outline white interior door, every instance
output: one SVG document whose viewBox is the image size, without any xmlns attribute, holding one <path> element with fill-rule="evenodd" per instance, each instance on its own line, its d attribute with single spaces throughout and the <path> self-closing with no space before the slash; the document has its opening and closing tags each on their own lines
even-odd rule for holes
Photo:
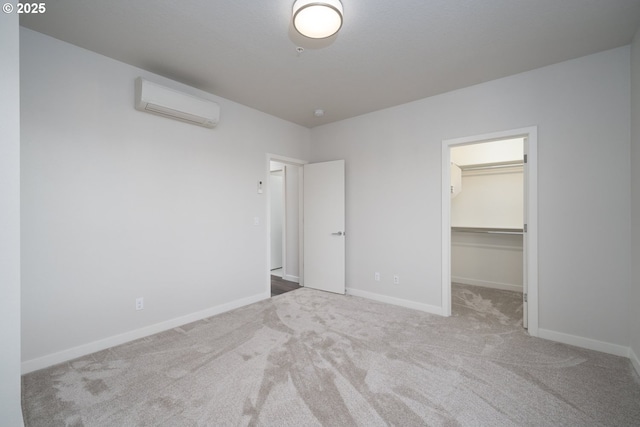
<svg viewBox="0 0 640 427">
<path fill-rule="evenodd" d="M 342 294 L 345 294 L 345 171 L 344 160 L 334 161 L 304 165 L 304 283 L 305 287 Z"/>
</svg>

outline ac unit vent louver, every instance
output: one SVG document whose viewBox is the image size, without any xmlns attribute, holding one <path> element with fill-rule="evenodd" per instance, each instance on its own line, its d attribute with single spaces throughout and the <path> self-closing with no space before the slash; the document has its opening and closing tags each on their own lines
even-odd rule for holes
<svg viewBox="0 0 640 427">
<path fill-rule="evenodd" d="M 219 120 L 220 109 L 219 105 L 215 102 L 195 97 L 148 81 L 140 77 L 135 80 L 135 109 L 197 125 L 212 128 L 218 124 Z"/>
</svg>

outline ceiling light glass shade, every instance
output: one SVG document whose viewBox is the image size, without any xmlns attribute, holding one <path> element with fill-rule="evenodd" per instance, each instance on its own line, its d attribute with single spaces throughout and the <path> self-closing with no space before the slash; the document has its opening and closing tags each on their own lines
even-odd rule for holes
<svg viewBox="0 0 640 427">
<path fill-rule="evenodd" d="M 342 25 L 343 19 L 343 8 L 340 0 L 327 0 L 323 1 L 305 0 L 295 0 L 293 7 L 293 24 L 295 29 L 304 36 L 315 39 L 320 39 L 330 37 L 339 31 Z"/>
</svg>

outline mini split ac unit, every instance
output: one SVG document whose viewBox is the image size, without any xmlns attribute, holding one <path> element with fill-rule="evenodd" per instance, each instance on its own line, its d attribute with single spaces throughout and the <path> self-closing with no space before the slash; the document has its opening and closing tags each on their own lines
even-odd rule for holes
<svg viewBox="0 0 640 427">
<path fill-rule="evenodd" d="M 142 78 L 138 77 L 135 82 L 135 109 L 158 115 L 209 128 L 215 127 L 219 121 L 220 108 L 218 104 L 212 101 L 199 98 L 153 83 Z"/>
</svg>

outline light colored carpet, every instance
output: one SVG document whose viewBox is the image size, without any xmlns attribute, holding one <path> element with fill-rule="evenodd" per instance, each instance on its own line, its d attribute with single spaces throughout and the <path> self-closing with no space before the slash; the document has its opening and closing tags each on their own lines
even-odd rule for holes
<svg viewBox="0 0 640 427">
<path fill-rule="evenodd" d="M 502 426 L 525 425 L 537 426 L 640 425 L 640 380 L 627 359 L 529 337 L 521 327 L 521 306 L 518 293 L 455 285 L 453 290 L 454 316 L 446 318 L 350 296 L 341 296 L 303 288 L 239 309 L 23 376 L 23 406 L 26 426 L 236 426 L 253 425 L 276 426 L 384 426 Z"/>
</svg>

